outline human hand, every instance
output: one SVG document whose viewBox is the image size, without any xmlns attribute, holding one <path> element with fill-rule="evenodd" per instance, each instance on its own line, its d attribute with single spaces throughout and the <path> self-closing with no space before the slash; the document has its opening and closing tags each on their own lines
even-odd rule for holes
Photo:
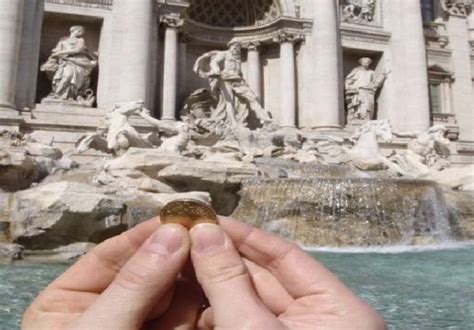
<svg viewBox="0 0 474 330">
<path fill-rule="evenodd" d="M 385 322 L 372 308 L 353 293 L 328 270 L 297 246 L 245 224 L 227 219 L 221 219 L 220 226 L 205 224 L 193 228 L 190 233 L 192 245 L 191 255 L 197 278 L 209 301 L 210 307 L 204 311 L 198 323 L 198 327 L 204 329 L 214 328 L 221 329 L 379 329 L 385 329 Z"/>
<path fill-rule="evenodd" d="M 194 286 L 192 282 L 184 280 L 177 280 L 178 275 L 182 270 L 189 256 L 190 242 L 187 230 L 177 225 L 160 225 L 158 220 L 154 219 L 144 223 L 125 233 L 104 242 L 83 257 L 43 291 L 26 311 L 22 323 L 22 329 L 140 329 L 144 326 L 151 329 L 175 328 L 179 325 L 194 324 L 204 299 L 198 287 Z"/>
<path fill-rule="evenodd" d="M 23 320 L 23 328 L 28 329 L 61 329 L 65 328 L 88 329 L 139 329 L 144 326 L 148 329 L 235 328 L 268 329 L 291 328 L 350 328 L 373 329 L 384 328 L 384 321 L 367 304 L 360 300 L 327 270 L 296 246 L 247 225 L 227 219 L 221 219 L 222 229 L 214 225 L 203 224 L 192 229 L 190 235 L 192 244 L 191 255 L 197 277 L 209 300 L 209 307 L 201 314 L 204 297 L 189 275 L 185 275 L 175 284 L 176 278 L 183 267 L 190 248 L 189 238 L 183 227 L 170 225 L 163 226 L 151 237 L 158 237 L 160 242 L 170 242 L 172 237 L 183 244 L 172 244 L 177 251 L 169 255 L 163 247 L 151 238 L 146 239 L 159 225 L 157 220 L 149 221 L 100 245 L 49 286 L 28 309 Z"/>
</svg>

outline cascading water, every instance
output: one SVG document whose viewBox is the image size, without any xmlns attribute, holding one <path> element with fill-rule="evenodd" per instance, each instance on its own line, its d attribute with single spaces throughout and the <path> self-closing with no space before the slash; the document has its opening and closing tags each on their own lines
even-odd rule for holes
<svg viewBox="0 0 474 330">
<path fill-rule="evenodd" d="M 441 190 L 434 182 L 417 180 L 348 178 L 312 178 L 308 179 L 257 179 L 244 181 L 242 185 L 240 205 L 232 216 L 281 235 L 304 245 L 331 246 L 355 245 L 360 246 L 437 243 L 449 239 L 450 231 L 446 207 Z"/>
</svg>

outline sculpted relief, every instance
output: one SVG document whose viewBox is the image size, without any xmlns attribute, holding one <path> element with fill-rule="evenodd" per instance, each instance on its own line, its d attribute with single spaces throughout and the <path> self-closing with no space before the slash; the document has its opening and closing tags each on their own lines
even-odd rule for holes
<svg viewBox="0 0 474 330">
<path fill-rule="evenodd" d="M 375 15 L 376 4 L 376 0 L 344 0 L 342 7 L 342 17 L 344 21 L 365 22 L 369 23 L 374 21 Z"/>
<path fill-rule="evenodd" d="M 72 26 L 70 29 L 70 35 L 61 39 L 53 50 L 46 63 L 41 66 L 41 71 L 45 72 L 52 82 L 51 93 L 42 101 L 46 103 L 66 103 L 87 106 L 92 106 L 95 100 L 92 89 L 90 89 L 90 78 L 92 70 L 98 66 L 98 59 L 96 55 L 89 51 L 85 43 L 84 37 L 85 29 L 83 26 Z"/>
<path fill-rule="evenodd" d="M 361 121 L 363 122 L 375 119 L 375 95 L 377 91 L 383 84 L 388 74 L 385 73 L 377 78 L 375 71 L 370 68 L 373 61 L 369 58 L 365 57 L 359 60 L 360 66 L 357 67 L 350 72 L 345 81 L 345 95 L 347 106 L 347 120 L 348 124 Z"/>
</svg>

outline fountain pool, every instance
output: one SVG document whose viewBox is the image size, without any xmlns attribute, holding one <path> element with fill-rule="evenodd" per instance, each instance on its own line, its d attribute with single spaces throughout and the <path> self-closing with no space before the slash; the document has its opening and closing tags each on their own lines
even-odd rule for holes
<svg viewBox="0 0 474 330">
<path fill-rule="evenodd" d="M 312 255 L 321 261 L 362 297 L 371 303 L 386 319 L 391 329 L 470 329 L 474 323 L 474 269 L 472 265 L 472 256 L 474 252 L 474 245 L 457 244 L 453 246 L 413 248 L 405 247 L 366 249 L 359 248 L 339 249 L 311 250 Z M 54 278 L 65 270 L 66 265 L 24 265 L 18 264 L 14 266 L 0 266 L 0 329 L 14 329 L 18 327 L 21 315 L 34 296 Z"/>
</svg>

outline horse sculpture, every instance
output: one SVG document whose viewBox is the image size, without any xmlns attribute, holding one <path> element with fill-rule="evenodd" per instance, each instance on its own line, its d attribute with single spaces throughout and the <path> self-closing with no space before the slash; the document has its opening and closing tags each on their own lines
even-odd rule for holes
<svg viewBox="0 0 474 330">
<path fill-rule="evenodd" d="M 368 122 L 359 128 L 351 139 L 352 139 L 355 145 L 352 149 L 344 148 L 349 160 L 360 170 L 369 171 L 374 171 L 387 169 L 391 169 L 400 174 L 405 174 L 403 170 L 396 164 L 392 162 L 383 154 L 378 141 L 389 143 L 393 138 L 392 130 L 390 124 L 387 120 L 376 120 Z"/>
</svg>

